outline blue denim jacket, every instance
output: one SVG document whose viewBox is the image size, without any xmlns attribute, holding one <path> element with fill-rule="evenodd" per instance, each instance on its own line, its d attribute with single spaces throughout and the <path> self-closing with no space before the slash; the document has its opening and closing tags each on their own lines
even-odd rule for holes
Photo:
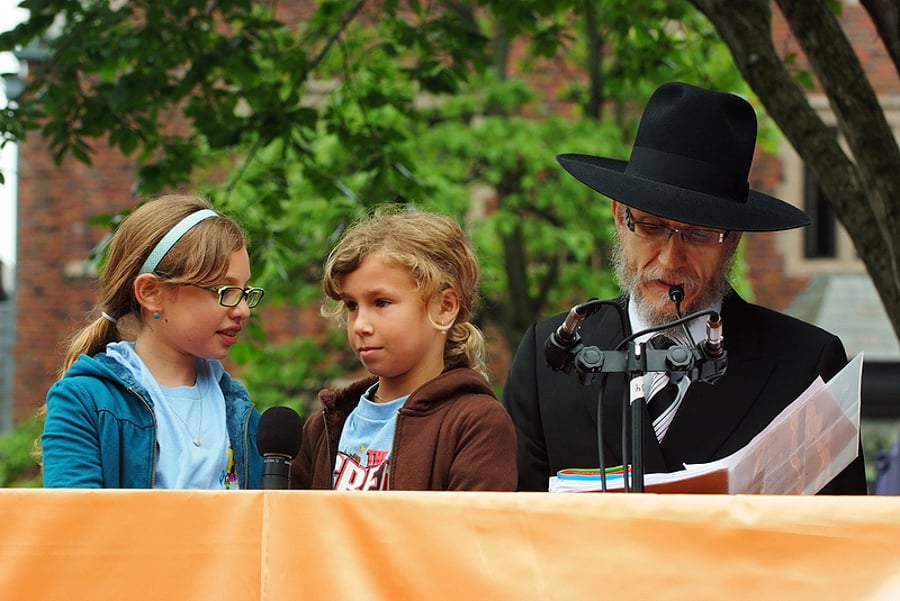
<svg viewBox="0 0 900 601">
<path fill-rule="evenodd" d="M 57 488 L 154 488 L 157 454 L 156 422 L 151 395 L 129 370 L 104 352 L 91 357 L 82 355 L 59 381 L 52 386 L 47 395 L 47 413 L 42 438 L 43 486 Z M 234 452 L 236 468 L 241 488 L 259 489 L 262 467 L 262 459 L 256 447 L 256 430 L 260 415 L 251 402 L 246 388 L 224 371 L 219 381 L 225 400 L 227 430 Z"/>
</svg>

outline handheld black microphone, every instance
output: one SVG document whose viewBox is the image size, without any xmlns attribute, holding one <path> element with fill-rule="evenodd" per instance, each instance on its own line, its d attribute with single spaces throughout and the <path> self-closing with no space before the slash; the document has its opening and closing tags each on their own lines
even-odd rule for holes
<svg viewBox="0 0 900 601">
<path fill-rule="evenodd" d="M 259 452 L 263 457 L 263 466 L 261 480 L 261 489 L 288 489 L 290 485 L 290 463 L 299 451 L 301 445 L 303 421 L 297 412 L 287 406 L 274 406 L 265 410 L 261 416 L 257 427 L 256 438 L 256 445 Z"/>
<path fill-rule="evenodd" d="M 579 326 L 586 316 L 587 312 L 582 305 L 577 305 L 571 309 L 561 325 L 548 338 L 545 344 L 545 359 L 549 367 L 555 371 L 563 370 L 568 372 L 571 367 L 572 357 L 571 349 L 580 342 L 580 337 L 577 332 Z"/>
</svg>

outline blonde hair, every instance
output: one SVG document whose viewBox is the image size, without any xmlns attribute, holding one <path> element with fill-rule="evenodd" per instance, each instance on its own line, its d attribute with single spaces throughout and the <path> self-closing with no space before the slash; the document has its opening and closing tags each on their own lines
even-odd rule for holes
<svg viewBox="0 0 900 601">
<path fill-rule="evenodd" d="M 211 203 L 202 197 L 191 195 L 170 194 L 144 203 L 123 220 L 112 237 L 99 278 L 99 299 L 94 309 L 95 319 L 70 337 L 60 377 L 66 372 L 81 354 L 93 355 L 104 350 L 108 343 L 121 340 L 118 321 L 132 315 L 140 324 L 141 308 L 134 294 L 134 283 L 146 259 L 165 235 L 185 217 L 203 209 L 212 209 Z M 221 214 L 195 224 L 168 250 L 153 272 L 166 275 L 161 281 L 174 286 L 189 283 L 211 285 L 221 281 L 227 274 L 232 253 L 247 246 L 246 234 L 234 220 Z"/>
<path fill-rule="evenodd" d="M 369 217 L 353 224 L 345 233 L 330 253 L 324 265 L 323 290 L 327 298 L 321 307 L 323 316 L 342 321 L 346 314 L 341 300 L 343 279 L 357 269 L 366 258 L 376 253 L 407 268 L 412 275 L 424 300 L 430 299 L 433 295 L 448 289 L 456 290 L 459 300 L 459 311 L 453 324 L 449 327 L 444 353 L 444 369 L 467 366 L 488 378 L 484 334 L 468 320 L 478 301 L 479 266 L 469 240 L 457 221 L 447 216 L 429 212 L 403 209 L 387 205 L 377 208 Z"/>
</svg>

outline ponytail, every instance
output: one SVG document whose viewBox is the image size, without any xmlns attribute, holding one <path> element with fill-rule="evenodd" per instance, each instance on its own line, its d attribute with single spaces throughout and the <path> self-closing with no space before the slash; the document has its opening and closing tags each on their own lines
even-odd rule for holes
<svg viewBox="0 0 900 601">
<path fill-rule="evenodd" d="M 102 312 L 100 317 L 96 319 L 70 337 L 65 354 L 63 364 L 59 374 L 60 378 L 64 375 L 81 354 L 94 355 L 105 350 L 107 343 L 119 341 L 120 339 L 117 323 L 108 317 L 106 313 Z"/>
<path fill-rule="evenodd" d="M 485 379 L 489 379 L 487 364 L 487 355 L 485 338 L 480 329 L 469 321 L 454 323 L 447 333 L 447 342 L 445 346 L 444 357 L 445 369 L 460 367 L 468 367 L 482 375 Z"/>
</svg>

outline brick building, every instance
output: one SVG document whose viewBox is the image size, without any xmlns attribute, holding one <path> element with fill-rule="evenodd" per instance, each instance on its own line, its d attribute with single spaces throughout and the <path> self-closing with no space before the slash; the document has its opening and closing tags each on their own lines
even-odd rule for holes
<svg viewBox="0 0 900 601">
<path fill-rule="evenodd" d="M 11 368 L 7 371 L 7 390 L 0 389 L 0 396 L 9 395 L 5 406 L 13 422 L 30 417 L 56 376 L 61 362 L 61 341 L 78 327 L 95 302 L 94 279 L 84 269 L 86 256 L 107 231 L 88 225 L 89 218 L 99 213 L 115 213 L 134 205 L 130 192 L 134 174 L 132 161 L 98 145 L 92 168 L 68 158 L 57 167 L 43 139 L 33 134 L 19 148 L 18 199 L 18 242 L 15 286 L 12 294 L 15 322 Z M 836 227 L 832 256 L 806 256 L 803 231 L 745 234 L 745 255 L 757 302 L 779 310 L 800 313 L 810 310 L 810 302 L 802 302 L 805 291 L 827 289 L 829 278 L 840 277 L 868 280 L 847 236 Z M 863 59 L 863 65 L 871 74 L 891 123 L 900 133 L 900 82 L 862 7 L 848 2 L 842 22 Z M 809 178 L 795 153 L 786 145 L 775 155 L 758 154 L 751 177 L 751 187 L 777 196 L 805 208 L 811 197 Z M 320 321 L 292 308 L 266 306 L 262 317 L 267 330 L 281 340 L 305 334 L 305 328 L 321 327 Z M 779 21 L 774 30 L 785 53 L 796 50 L 785 24 Z M 897 361 L 896 338 L 889 333 L 884 354 L 887 360 Z M 840 332 L 852 356 L 862 348 L 846 334 Z M 812 98 L 827 120 L 833 121 L 822 98 Z M 501 382 L 506 365 L 496 366 L 496 379 Z M 855 300 L 873 303 L 877 314 L 878 297 Z M 880 330 L 890 329 L 882 310 L 881 323 Z M 817 322 L 814 309 L 803 317 Z M 3 368 L 11 364 L 7 355 Z"/>
</svg>

